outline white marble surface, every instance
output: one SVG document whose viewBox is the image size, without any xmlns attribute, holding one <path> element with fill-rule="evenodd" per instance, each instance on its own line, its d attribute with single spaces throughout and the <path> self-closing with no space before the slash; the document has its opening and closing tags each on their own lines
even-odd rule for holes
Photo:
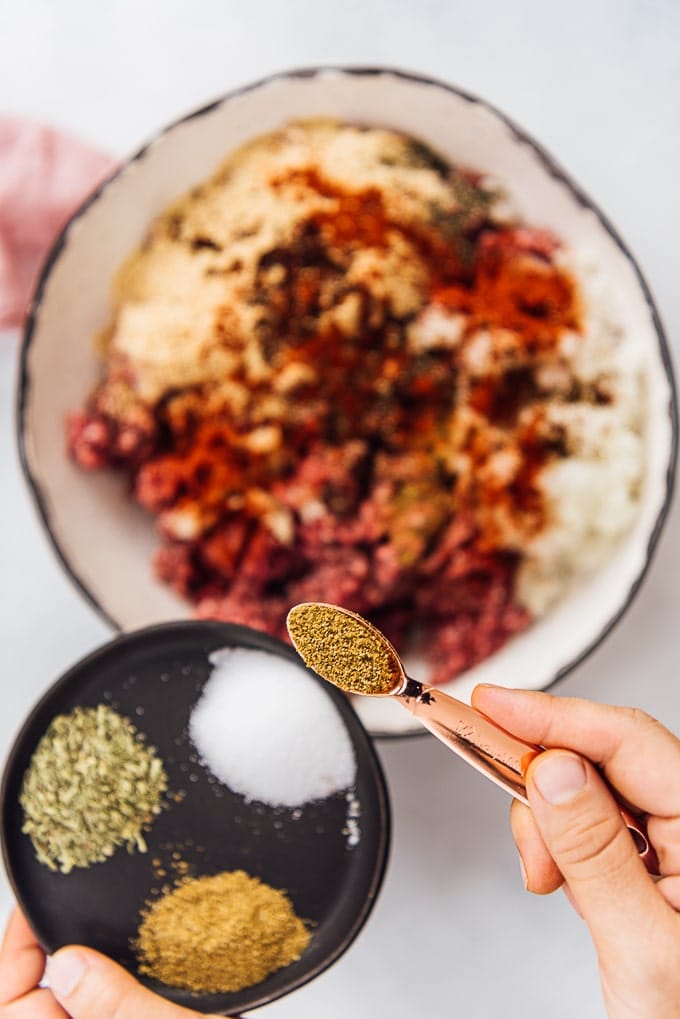
<svg viewBox="0 0 680 1019">
<path fill-rule="evenodd" d="M 345 0 L 340 4 L 307 0 L 252 0 L 249 4 L 215 0 L 111 0 L 106 6 L 78 0 L 0 2 L 0 109 L 49 119 L 120 155 L 136 147 L 163 122 L 231 88 L 277 69 L 315 63 L 389 64 L 438 75 L 490 99 L 543 141 L 609 214 L 637 254 L 656 295 L 672 342 L 680 335 L 680 289 L 677 284 L 678 167 L 680 163 L 680 7 L 671 0 L 574 0 L 570 3 L 436 0 Z M 463 1014 L 472 1019 L 491 1016 L 602 1019 L 596 964 L 584 927 L 560 895 L 539 901 L 523 892 L 507 821 L 507 799 L 431 739 L 379 746 L 393 799 L 394 833 L 391 860 L 382 895 L 363 934 L 338 964 L 307 987 L 262 1011 L 276 1019 L 351 1015 L 357 1019 Z M 3 676 L 0 697 L 0 752 L 3 756 L 27 709 L 53 677 L 110 635 L 63 576 L 41 532 L 21 478 L 15 450 L 13 402 L 18 336 L 0 335 L 0 645 Z M 679 644 L 676 609 L 680 520 L 677 510 L 672 515 L 652 570 L 633 608 L 604 646 L 559 687 L 561 693 L 642 706 L 680 732 Z M 0 882 L 0 911 L 9 910 L 10 896 L 4 881 Z"/>
</svg>

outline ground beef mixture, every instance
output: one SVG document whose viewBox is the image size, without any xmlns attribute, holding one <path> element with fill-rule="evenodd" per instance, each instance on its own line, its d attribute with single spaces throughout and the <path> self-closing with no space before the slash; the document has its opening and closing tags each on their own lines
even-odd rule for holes
<svg viewBox="0 0 680 1019">
<path fill-rule="evenodd" d="M 84 469 L 113 468 L 126 474 L 134 498 L 155 517 L 161 542 L 154 564 L 157 575 L 194 605 L 197 616 L 245 623 L 284 637 L 286 610 L 301 600 L 335 601 L 378 624 L 401 652 L 415 642 L 431 662 L 433 682 L 443 682 L 486 657 L 530 622 L 530 613 L 515 598 L 515 576 L 526 542 L 551 523 L 539 479 L 547 464 L 567 455 L 564 433 L 545 412 L 551 401 L 607 403 L 607 389 L 593 385 L 588 393 L 569 371 L 560 343 L 581 331 L 580 297 L 554 237 L 496 215 L 498 195 L 482 178 L 449 166 L 421 143 L 396 133 L 325 122 L 294 124 L 245 146 L 211 178 L 160 216 L 117 277 L 114 316 L 103 336 L 103 377 L 84 407 L 68 419 L 68 446 Z"/>
</svg>

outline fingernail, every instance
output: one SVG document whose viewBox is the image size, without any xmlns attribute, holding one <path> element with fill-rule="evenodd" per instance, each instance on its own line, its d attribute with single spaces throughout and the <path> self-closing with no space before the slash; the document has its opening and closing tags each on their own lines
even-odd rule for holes
<svg viewBox="0 0 680 1019">
<path fill-rule="evenodd" d="M 552 753 L 542 755 L 533 765 L 533 780 L 541 796 L 551 805 L 565 804 L 574 798 L 585 786 L 587 777 L 585 767 L 581 758 L 573 753 Z"/>
<path fill-rule="evenodd" d="M 77 952 L 70 951 L 66 952 L 60 952 L 48 958 L 46 969 L 46 979 L 57 998 L 67 998 L 72 994 L 87 970 L 87 963 L 83 956 Z"/>
<path fill-rule="evenodd" d="M 525 865 L 522 856 L 518 853 L 519 864 L 523 883 L 525 890 L 528 890 L 528 877 Z"/>
</svg>

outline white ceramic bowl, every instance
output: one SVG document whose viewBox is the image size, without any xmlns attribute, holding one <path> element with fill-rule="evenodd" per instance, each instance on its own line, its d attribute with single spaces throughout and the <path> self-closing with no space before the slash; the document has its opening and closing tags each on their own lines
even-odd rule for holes
<svg viewBox="0 0 680 1019">
<path fill-rule="evenodd" d="M 283 73 L 239 90 L 171 125 L 126 163 L 78 211 L 57 242 L 42 273 L 26 328 L 19 393 L 19 434 L 23 466 L 44 523 L 62 563 L 91 604 L 116 628 L 129 629 L 189 615 L 189 606 L 154 578 L 150 564 L 157 541 L 151 519 L 129 499 L 122 478 L 105 472 L 84 473 L 66 457 L 64 423 L 66 412 L 81 405 L 97 378 L 99 366 L 91 338 L 109 317 L 109 287 L 118 264 L 140 241 L 151 219 L 178 195 L 206 177 L 226 154 L 253 136 L 274 129 L 291 118 L 327 115 L 356 122 L 388 126 L 420 137 L 453 162 L 493 174 L 503 182 L 523 219 L 533 225 L 550 228 L 569 245 L 586 245 L 616 284 L 643 355 L 650 406 L 646 430 L 646 479 L 637 523 L 606 567 L 558 605 L 554 611 L 450 686 L 464 700 L 478 681 L 543 688 L 567 673 L 605 637 L 630 603 L 648 567 L 669 503 L 675 466 L 677 419 L 674 389 L 666 341 L 647 286 L 633 258 L 607 220 L 531 138 L 486 103 L 445 84 L 387 69 L 321 69 Z M 413 732 L 413 719 L 392 701 L 363 698 L 357 706 L 366 725 L 376 734 Z"/>
</svg>

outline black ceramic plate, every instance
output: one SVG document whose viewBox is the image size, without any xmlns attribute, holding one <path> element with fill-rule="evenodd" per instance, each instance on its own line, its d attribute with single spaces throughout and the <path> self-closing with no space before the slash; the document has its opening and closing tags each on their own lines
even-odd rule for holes
<svg viewBox="0 0 680 1019">
<path fill-rule="evenodd" d="M 208 654 L 223 646 L 258 648 L 299 662 L 295 652 L 277 640 L 241 626 L 211 622 L 182 622 L 156 626 L 118 637 L 77 664 L 54 684 L 29 716 L 9 756 L 2 785 L 2 833 L 5 864 L 18 901 L 45 950 L 50 953 L 69 943 L 82 943 L 102 951 L 136 974 L 135 958 L 129 942 L 138 928 L 140 911 L 154 889 L 171 879 L 175 853 L 188 863 L 192 877 L 240 868 L 277 888 L 286 889 L 298 915 L 311 922 L 312 938 L 301 958 L 254 987 L 230 994 L 195 995 L 142 978 L 145 984 L 176 1003 L 208 1012 L 237 1013 L 269 1002 L 309 981 L 341 956 L 357 934 L 371 911 L 384 873 L 389 843 L 389 809 L 384 778 L 370 740 L 346 699 L 306 669 L 310 683 L 319 683 L 337 708 L 350 736 L 357 762 L 356 797 L 360 803 L 360 840 L 353 847 L 346 833 L 348 804 L 345 792 L 308 805 L 295 812 L 246 801 L 215 781 L 197 761 L 186 733 L 189 715 L 211 671 Z M 171 791 L 187 793 L 180 802 L 173 802 L 155 821 L 147 836 L 149 852 L 131 854 L 121 847 L 110 860 L 65 875 L 51 871 L 37 861 L 29 838 L 21 832 L 23 812 L 18 802 L 23 776 L 38 742 L 55 714 L 107 702 L 132 720 L 158 750 L 168 773 Z M 170 877 L 157 877 L 157 860 Z"/>
</svg>

